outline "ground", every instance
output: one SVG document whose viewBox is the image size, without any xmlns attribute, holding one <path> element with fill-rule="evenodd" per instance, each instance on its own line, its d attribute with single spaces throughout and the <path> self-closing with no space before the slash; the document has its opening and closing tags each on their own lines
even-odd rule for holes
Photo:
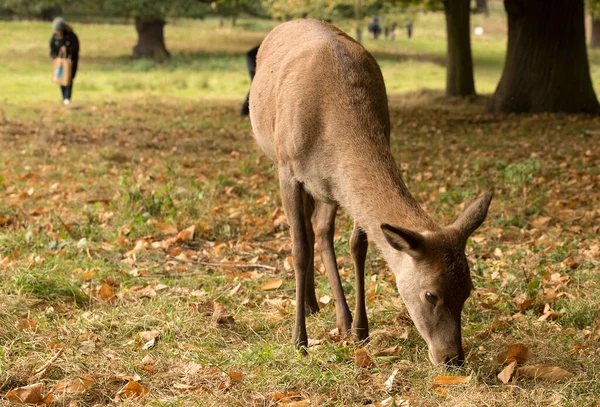
<svg viewBox="0 0 600 407">
<path fill-rule="evenodd" d="M 346 406 L 379 403 L 391 395 L 384 382 L 399 368 L 394 393 L 414 406 L 597 406 L 600 401 L 600 301 L 599 244 L 600 119 L 586 116 L 546 115 L 492 115 L 484 113 L 486 96 L 467 101 L 444 99 L 435 79 L 402 88 L 403 72 L 417 72 L 432 64 L 423 56 L 403 62 L 404 55 L 416 52 L 407 41 L 391 46 L 384 56 L 382 43 L 368 43 L 382 63 L 390 95 L 393 151 L 408 186 L 421 205 L 440 223 L 451 222 L 471 199 L 491 189 L 495 194 L 487 220 L 466 245 L 475 288 L 463 311 L 463 335 L 468 364 L 463 368 L 433 367 L 427 359 L 426 346 L 410 322 L 386 265 L 373 249 L 367 263 L 367 305 L 372 335 L 368 345 L 350 343 L 336 335 L 334 310 L 322 265 L 318 262 L 317 290 L 323 309 L 308 320 L 308 336 L 316 342 L 303 357 L 291 345 L 294 286 L 289 235 L 280 206 L 275 169 L 252 142 L 249 121 L 236 115 L 247 86 L 241 52 L 264 36 L 263 22 L 213 35 L 214 54 L 185 35 L 203 24 L 181 22 L 166 39 L 176 58 L 166 67 L 126 59 L 134 28 L 125 26 L 82 25 L 78 31 L 89 46 L 89 61 L 83 59 L 73 106 L 66 109 L 55 101 L 58 92 L 44 73 L 47 28 L 39 23 L 2 23 L 3 37 L 31 39 L 32 49 L 4 45 L 1 81 L 6 100 L 0 104 L 0 394 L 29 384 L 44 383 L 43 395 L 54 388 L 55 405 L 99 406 L 111 403 L 126 383 L 138 383 L 150 392 L 141 399 L 120 402 L 126 405 L 235 406 Z M 505 385 L 496 376 L 503 368 L 496 356 L 508 346 L 521 343 L 531 351 L 532 359 L 522 363 L 526 367 L 541 363 L 562 368 L 571 374 L 558 381 L 528 378 L 525 370 Z M 343 210 L 338 216 L 336 244 L 342 278 L 351 306 L 354 293 L 348 245 L 352 220 Z M 373 367 L 356 366 L 355 353 L 361 347 L 373 358 Z M 461 385 L 433 385 L 447 375 L 471 377 Z M 490 84 L 502 68 L 490 62 Z M 420 21 L 435 27 L 438 15 Z M 431 59 L 441 57 L 435 50 L 425 55 Z M 502 41 L 492 36 L 492 51 Z M 439 45 L 430 34 L 430 47 Z"/>
</svg>

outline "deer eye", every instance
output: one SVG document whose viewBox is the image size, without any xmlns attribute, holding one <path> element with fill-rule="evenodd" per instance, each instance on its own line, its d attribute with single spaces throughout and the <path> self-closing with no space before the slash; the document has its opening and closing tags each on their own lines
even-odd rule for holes
<svg viewBox="0 0 600 407">
<path fill-rule="evenodd" d="M 438 298 L 437 296 L 429 292 L 426 292 L 425 295 L 426 300 L 433 305 L 436 305 Z"/>
</svg>

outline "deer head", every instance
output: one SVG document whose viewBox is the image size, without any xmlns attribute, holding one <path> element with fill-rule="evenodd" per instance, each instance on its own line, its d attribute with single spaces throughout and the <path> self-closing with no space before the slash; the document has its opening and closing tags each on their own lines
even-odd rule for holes
<svg viewBox="0 0 600 407">
<path fill-rule="evenodd" d="M 428 345 L 430 361 L 435 364 L 451 362 L 462 363 L 464 356 L 462 345 L 460 320 L 463 305 L 469 296 L 472 288 L 470 272 L 465 253 L 467 238 L 484 222 L 492 196 L 490 192 L 477 199 L 460 215 L 456 221 L 433 232 L 419 232 L 385 224 L 381 225 L 381 229 L 390 248 L 385 250 L 392 261 L 388 260 L 395 275 L 398 290 L 417 329 Z"/>
</svg>

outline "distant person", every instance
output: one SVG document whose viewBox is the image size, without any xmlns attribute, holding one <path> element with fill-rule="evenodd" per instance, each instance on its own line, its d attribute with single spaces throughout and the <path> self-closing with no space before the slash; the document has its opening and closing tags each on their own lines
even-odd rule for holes
<svg viewBox="0 0 600 407">
<path fill-rule="evenodd" d="M 372 21 L 369 23 L 368 28 L 368 32 L 372 35 L 375 40 L 377 40 L 377 39 L 381 33 L 381 27 L 379 23 L 379 17 L 377 16 L 373 16 Z"/>
<path fill-rule="evenodd" d="M 256 58 L 260 45 L 253 48 L 246 53 L 246 59 L 247 67 L 251 82 L 252 82 L 256 72 Z M 241 109 L 240 114 L 242 116 L 249 116 L 249 91 Z"/>
<path fill-rule="evenodd" d="M 407 30 L 407 34 L 409 40 L 410 39 L 412 38 L 413 30 L 413 22 L 409 22 L 406 26 Z"/>
<path fill-rule="evenodd" d="M 69 105 L 72 97 L 73 80 L 77 72 L 79 52 L 79 43 L 78 38 L 70 25 L 68 25 L 62 17 L 58 17 L 53 20 L 52 26 L 53 24 L 54 33 L 50 40 L 50 55 L 53 59 L 59 56 L 61 49 L 64 49 L 65 57 L 70 58 L 72 62 L 71 81 L 69 86 L 60 86 L 64 105 Z"/>
<path fill-rule="evenodd" d="M 398 24 L 399 23 L 396 22 L 392 23 L 390 35 L 390 38 L 393 42 L 396 38 L 397 34 L 397 28 Z"/>
</svg>

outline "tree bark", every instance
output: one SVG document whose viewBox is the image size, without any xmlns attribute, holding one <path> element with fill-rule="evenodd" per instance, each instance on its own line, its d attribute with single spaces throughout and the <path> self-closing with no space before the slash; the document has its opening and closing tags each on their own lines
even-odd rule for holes
<svg viewBox="0 0 600 407">
<path fill-rule="evenodd" d="M 475 11 L 477 13 L 483 13 L 488 14 L 489 11 L 487 3 L 487 0 L 476 0 L 476 4 Z"/>
<path fill-rule="evenodd" d="M 600 19 L 595 19 L 597 18 L 592 17 L 592 25 L 591 34 L 590 47 L 593 48 L 600 48 Z"/>
<path fill-rule="evenodd" d="M 508 41 L 505 65 L 502 76 L 496 90 L 489 103 L 488 110 L 492 112 L 555 112 L 578 113 L 600 113 L 600 108 L 591 81 L 585 40 L 584 7 L 584 0 L 505 0 L 505 6 L 508 16 Z"/>
<path fill-rule="evenodd" d="M 135 27 L 138 34 L 138 41 L 133 50 L 134 58 L 149 58 L 160 61 L 162 60 L 169 59 L 170 55 L 165 46 L 164 37 L 164 29 L 165 21 L 161 19 L 143 20 L 139 18 L 135 18 Z"/>
<path fill-rule="evenodd" d="M 445 12 L 447 35 L 447 68 L 446 91 L 446 96 L 470 96 L 475 95 L 475 90 L 471 49 L 470 34 L 470 0 L 443 0 Z"/>
</svg>

